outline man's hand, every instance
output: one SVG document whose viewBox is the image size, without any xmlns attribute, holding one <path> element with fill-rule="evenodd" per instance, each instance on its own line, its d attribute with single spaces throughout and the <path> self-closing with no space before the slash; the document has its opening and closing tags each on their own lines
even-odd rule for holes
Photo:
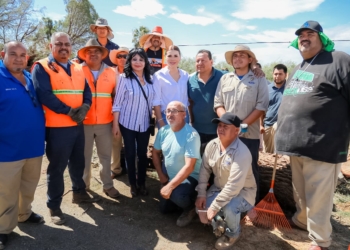
<svg viewBox="0 0 350 250">
<path fill-rule="evenodd" d="M 162 127 L 165 126 L 165 121 L 164 123 L 163 119 L 162 119 L 158 120 L 159 129 L 160 128 Z"/>
<path fill-rule="evenodd" d="M 169 199 L 173 190 L 168 183 L 167 185 L 163 187 L 160 191 L 161 196 L 165 199 Z"/>
<path fill-rule="evenodd" d="M 207 211 L 207 216 L 209 221 L 210 221 L 214 218 L 218 211 L 216 211 L 212 210 L 209 206 L 209 209 Z"/>
<path fill-rule="evenodd" d="M 265 133 L 265 129 L 264 126 L 260 126 L 260 133 L 263 134 Z"/>
<path fill-rule="evenodd" d="M 76 114 L 79 108 L 70 108 L 70 111 L 66 114 L 72 118 L 72 120 L 76 122 L 73 118 Z"/>
<path fill-rule="evenodd" d="M 204 197 L 198 197 L 196 200 L 195 205 L 198 210 L 202 210 L 206 208 L 206 198 Z"/>
<path fill-rule="evenodd" d="M 84 120 L 86 115 L 90 108 L 90 106 L 84 103 L 83 105 L 78 108 L 77 109 L 76 113 L 72 116 L 72 119 L 78 123 L 82 123 Z"/>
<path fill-rule="evenodd" d="M 252 72 L 255 74 L 253 75 L 259 78 L 265 77 L 265 74 L 260 68 L 256 67 L 254 68 L 252 68 Z"/>
<path fill-rule="evenodd" d="M 159 176 L 159 179 L 162 186 L 164 186 L 168 183 L 169 179 L 169 177 L 163 173 L 162 172 Z"/>
</svg>

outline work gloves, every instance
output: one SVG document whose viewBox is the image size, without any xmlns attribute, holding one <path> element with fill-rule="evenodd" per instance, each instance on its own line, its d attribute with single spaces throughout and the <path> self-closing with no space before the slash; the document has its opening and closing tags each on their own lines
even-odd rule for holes
<svg viewBox="0 0 350 250">
<path fill-rule="evenodd" d="M 77 108 L 71 108 L 67 115 L 71 117 L 73 121 L 77 122 L 79 124 L 83 122 L 88 111 L 89 111 L 90 107 L 90 106 L 84 103 L 83 105 Z"/>
</svg>

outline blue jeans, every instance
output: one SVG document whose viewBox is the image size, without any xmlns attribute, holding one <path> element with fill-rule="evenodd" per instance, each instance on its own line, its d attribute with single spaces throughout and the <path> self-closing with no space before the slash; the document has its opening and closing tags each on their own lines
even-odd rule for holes
<svg viewBox="0 0 350 250">
<path fill-rule="evenodd" d="M 83 175 L 85 166 L 84 149 L 85 140 L 84 133 L 84 128 L 82 124 L 77 126 L 69 127 L 54 128 L 46 127 L 46 153 L 49 163 L 47 170 L 47 182 L 48 188 L 47 195 L 48 199 L 47 203 L 47 207 L 53 210 L 59 209 L 62 201 L 62 196 L 64 192 L 64 180 L 63 175 L 67 165 L 72 183 L 72 190 L 77 193 L 84 192 L 86 187 L 83 179 Z"/>
<path fill-rule="evenodd" d="M 234 197 L 230 202 L 221 209 L 218 213 L 219 216 L 224 217 L 224 221 L 226 222 L 227 227 L 225 233 L 228 237 L 237 237 L 240 233 L 240 225 L 241 213 L 244 212 L 251 210 L 254 207 L 249 203 L 240 195 L 239 195 L 235 197 Z M 214 192 L 208 197 L 207 198 L 206 203 L 206 207 L 209 208 L 211 204 L 220 192 Z"/>
<path fill-rule="evenodd" d="M 166 114 L 165 116 L 164 112 L 161 112 L 162 118 L 166 126 L 167 125 L 168 125 L 166 118 Z M 185 122 L 188 123 L 189 123 L 189 114 L 187 108 L 186 111 L 186 115 Z M 157 126 L 159 130 L 159 124 L 157 120 Z"/>
<path fill-rule="evenodd" d="M 146 170 L 148 166 L 147 149 L 149 141 L 150 134 L 148 131 L 142 132 L 134 131 L 126 128 L 120 124 L 120 129 L 123 139 L 124 139 L 125 157 L 128 174 L 129 182 L 130 185 L 134 185 L 145 186 Z M 136 176 L 136 167 L 135 162 L 136 152 L 137 150 L 138 164 L 137 179 Z"/>
</svg>

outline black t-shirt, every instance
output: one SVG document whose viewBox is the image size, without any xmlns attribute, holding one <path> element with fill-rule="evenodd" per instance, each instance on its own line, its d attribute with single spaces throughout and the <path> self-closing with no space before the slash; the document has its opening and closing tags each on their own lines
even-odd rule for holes
<svg viewBox="0 0 350 250">
<path fill-rule="evenodd" d="M 350 110 L 349 106 L 350 102 L 350 55 L 339 51 L 331 52 L 322 51 L 314 60 L 310 65 L 311 59 L 307 60 L 302 64 L 297 66 L 292 73 L 286 84 L 281 104 L 279 109 L 277 122 L 278 126 L 275 137 L 276 151 L 281 154 L 309 157 L 315 160 L 331 163 L 338 163 L 346 161 L 350 135 Z"/>
<path fill-rule="evenodd" d="M 162 62 L 163 50 L 161 49 L 154 51 L 150 49 L 149 48 L 146 52 L 151 68 L 151 73 L 152 75 L 156 72 L 162 68 Z"/>
</svg>

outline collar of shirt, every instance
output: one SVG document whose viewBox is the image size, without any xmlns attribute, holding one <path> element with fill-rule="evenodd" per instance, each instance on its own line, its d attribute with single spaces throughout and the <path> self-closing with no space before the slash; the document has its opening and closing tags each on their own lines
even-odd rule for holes
<svg viewBox="0 0 350 250">
<path fill-rule="evenodd" d="M 0 64 L 0 75 L 3 77 L 16 79 L 8 70 L 5 65 L 3 61 L 1 59 Z M 31 74 L 25 70 L 23 70 L 22 73 L 24 74 L 25 78 L 29 78 L 29 79 L 31 78 Z"/>
<path fill-rule="evenodd" d="M 70 76 L 71 74 L 70 68 L 71 64 L 72 64 L 70 60 L 68 60 L 67 64 L 67 68 L 63 66 L 63 65 L 56 61 L 52 55 L 51 53 L 48 58 L 49 59 L 49 63 L 52 62 L 50 63 L 54 62 L 60 66 L 60 67 L 64 69 L 66 73 Z"/>
<path fill-rule="evenodd" d="M 238 75 L 234 72 L 230 73 L 233 74 L 230 76 L 233 76 L 237 78 L 237 79 L 241 81 L 245 80 L 245 78 L 250 77 L 254 77 L 254 74 L 251 70 L 250 68 L 249 71 L 245 74 L 241 80 L 239 79 Z"/>
<path fill-rule="evenodd" d="M 272 88 L 275 90 L 279 90 L 283 91 L 285 87 L 286 81 L 285 79 L 285 82 L 284 82 L 282 87 L 278 88 L 276 87 L 274 81 L 272 84 Z"/>
<path fill-rule="evenodd" d="M 216 73 L 218 70 L 213 67 L 212 68 L 212 72 L 211 76 L 208 80 L 207 83 L 213 78 L 215 77 Z M 198 72 L 196 72 L 195 74 L 195 78 L 198 82 L 199 81 L 198 74 Z"/>
<path fill-rule="evenodd" d="M 238 137 L 226 148 L 225 152 L 223 152 L 219 155 L 221 156 L 225 154 L 229 151 L 231 150 L 235 151 L 237 149 L 238 145 Z M 221 152 L 221 146 L 220 148 L 221 143 L 219 138 L 217 138 L 214 140 L 214 144 L 218 151 Z"/>
</svg>

